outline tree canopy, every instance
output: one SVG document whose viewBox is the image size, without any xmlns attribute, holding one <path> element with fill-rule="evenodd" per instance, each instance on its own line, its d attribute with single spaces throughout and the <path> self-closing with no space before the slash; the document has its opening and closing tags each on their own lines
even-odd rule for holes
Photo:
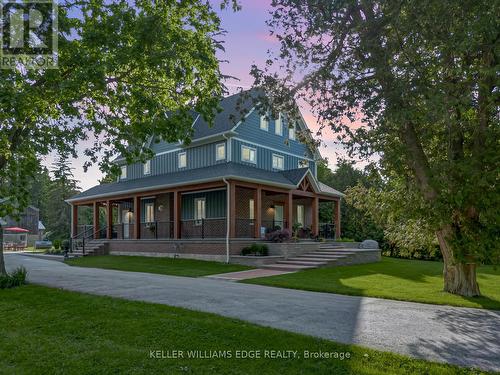
<svg viewBox="0 0 500 375">
<path fill-rule="evenodd" d="M 137 0 L 133 2 L 121 0 L 63 0 L 58 2 L 58 69 L 27 69 L 19 64 L 16 69 L 0 69 L 0 197 L 5 198 L 0 205 L 0 218 L 22 209 L 28 202 L 28 187 L 42 157 L 53 151 L 75 157 L 78 143 L 85 145 L 86 167 L 91 163 L 98 163 L 104 172 L 112 170 L 111 159 L 120 153 L 129 162 L 146 159 L 151 156 L 148 141 L 152 135 L 170 142 L 179 140 L 188 142 L 191 135 L 192 113 L 193 109 L 211 124 L 224 89 L 216 52 L 223 47 L 218 39 L 222 32 L 219 19 L 209 2 L 200 0 L 170 1 Z"/>
<path fill-rule="evenodd" d="M 393 193 L 394 199 L 383 202 L 389 210 L 397 211 L 399 220 L 420 221 L 422 230 L 437 236 L 445 264 L 444 271 L 445 291 L 471 296 L 479 294 L 474 265 L 486 260 L 497 263 L 499 259 L 500 196 L 498 186 L 498 171 L 500 167 L 500 128 L 498 112 L 499 34 L 500 3 L 496 1 L 398 0 L 367 1 L 361 0 L 274 0 L 272 16 L 268 23 L 281 45 L 279 55 L 269 60 L 266 68 L 253 67 L 256 85 L 268 87 L 281 103 L 301 98 L 310 104 L 323 127 L 331 127 L 338 135 L 338 140 L 348 147 L 350 154 L 369 159 L 376 156 L 375 166 L 388 183 L 378 188 Z"/>
</svg>

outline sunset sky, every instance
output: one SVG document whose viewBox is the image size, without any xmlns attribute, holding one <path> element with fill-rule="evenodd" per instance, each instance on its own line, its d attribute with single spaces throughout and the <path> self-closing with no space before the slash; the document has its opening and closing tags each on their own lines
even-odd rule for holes
<svg viewBox="0 0 500 375">
<path fill-rule="evenodd" d="M 280 46 L 269 34 L 268 28 L 265 22 L 269 17 L 270 6 L 271 0 L 241 0 L 242 10 L 234 13 L 230 8 L 220 12 L 223 27 L 227 32 L 225 39 L 225 53 L 219 53 L 220 59 L 230 61 L 221 65 L 222 72 L 227 75 L 238 77 L 240 80 L 230 80 L 225 83 L 231 91 L 236 91 L 237 87 L 248 88 L 252 85 L 252 79 L 249 74 L 251 64 L 263 65 L 266 59 L 268 50 L 276 50 Z M 80 150 L 81 158 L 72 160 L 75 178 L 80 181 L 79 187 L 84 190 L 96 185 L 98 180 L 102 175 L 97 166 L 93 166 L 85 173 L 82 166 L 85 161 L 83 154 Z M 328 157 L 331 167 L 335 169 L 335 163 L 339 152 L 343 154 L 339 146 L 333 144 L 333 133 L 329 130 L 323 132 L 322 139 L 324 143 L 320 151 L 323 157 Z M 305 105 L 300 106 L 307 124 L 313 131 L 317 129 L 316 121 Z M 47 166 L 52 164 L 53 160 L 50 156 L 46 161 Z M 85 145 L 81 144 L 79 149 L 84 150 Z"/>
</svg>

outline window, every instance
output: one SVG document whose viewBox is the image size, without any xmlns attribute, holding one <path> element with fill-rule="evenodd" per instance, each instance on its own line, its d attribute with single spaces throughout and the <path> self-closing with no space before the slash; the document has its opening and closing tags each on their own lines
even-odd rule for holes
<svg viewBox="0 0 500 375">
<path fill-rule="evenodd" d="M 255 218 L 255 203 L 254 199 L 249 199 L 249 218 L 250 220 L 254 220 Z"/>
<path fill-rule="evenodd" d="M 150 202 L 145 204 L 145 222 L 147 223 L 151 223 L 155 221 L 154 214 L 154 203 Z"/>
<path fill-rule="evenodd" d="M 205 198 L 196 198 L 194 204 L 195 202 L 194 209 L 195 207 L 194 217 L 195 221 L 195 225 L 200 225 L 202 224 L 202 220 L 206 218 L 206 209 L 205 211 L 206 206 L 206 202 Z"/>
<path fill-rule="evenodd" d="M 309 166 L 309 164 L 308 160 L 303 159 L 298 161 L 298 168 L 305 168 Z"/>
<path fill-rule="evenodd" d="M 306 225 L 305 224 L 305 209 L 304 205 L 297 205 L 297 224 L 299 224 L 302 226 Z"/>
<path fill-rule="evenodd" d="M 121 174 L 120 179 L 126 179 L 127 177 L 127 166 L 125 165 L 123 166 L 121 166 Z"/>
<path fill-rule="evenodd" d="M 151 160 L 147 160 L 143 165 L 143 174 L 145 175 L 149 175 L 151 172 Z"/>
<path fill-rule="evenodd" d="M 295 126 L 292 126 L 288 128 L 288 134 L 289 132 L 288 136 L 289 140 L 295 140 L 296 138 L 296 131 Z"/>
<path fill-rule="evenodd" d="M 284 168 L 284 157 L 280 155 L 274 154 L 273 153 L 272 160 L 272 167 L 275 169 L 283 170 Z"/>
<path fill-rule="evenodd" d="M 187 156 L 186 152 L 183 152 L 178 154 L 178 168 L 185 168 L 187 165 Z"/>
<path fill-rule="evenodd" d="M 260 119 L 260 129 L 263 130 L 268 131 L 269 129 L 269 121 L 267 117 L 267 115 L 262 115 Z"/>
<path fill-rule="evenodd" d="M 281 112 L 276 120 L 275 118 L 275 133 L 280 136 L 283 135 L 283 128 Z"/>
<path fill-rule="evenodd" d="M 256 150 L 257 149 L 246 146 L 244 146 L 242 145 L 241 151 L 241 155 L 242 161 L 250 162 L 255 164 L 256 162 Z"/>
<path fill-rule="evenodd" d="M 225 143 L 221 143 L 216 145 L 216 161 L 223 160 L 227 159 L 226 158 L 226 152 Z"/>
</svg>

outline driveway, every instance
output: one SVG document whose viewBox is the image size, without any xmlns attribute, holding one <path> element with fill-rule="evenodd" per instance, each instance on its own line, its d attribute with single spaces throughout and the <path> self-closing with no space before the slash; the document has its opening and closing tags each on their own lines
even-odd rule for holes
<svg viewBox="0 0 500 375">
<path fill-rule="evenodd" d="M 476 367 L 500 372 L 500 311 L 461 308 L 361 297 L 302 291 L 236 283 L 217 279 L 180 277 L 87 268 L 71 267 L 59 262 L 15 254 L 7 254 L 6 259 L 7 268 L 12 269 L 20 265 L 27 267 L 29 281 L 33 283 L 76 291 L 169 305 L 213 313 L 262 325 L 350 344 L 356 344 L 376 349 L 398 353 L 424 359 Z"/>
</svg>

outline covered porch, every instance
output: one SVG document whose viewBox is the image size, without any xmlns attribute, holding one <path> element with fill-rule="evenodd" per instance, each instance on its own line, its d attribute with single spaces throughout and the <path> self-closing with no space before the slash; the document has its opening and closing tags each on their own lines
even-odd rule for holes
<svg viewBox="0 0 500 375">
<path fill-rule="evenodd" d="M 303 239 L 340 237 L 340 198 L 315 192 L 307 178 L 295 189 L 286 189 L 269 185 L 234 180 L 230 180 L 178 187 L 170 189 L 143 191 L 130 194 L 110 195 L 72 203 L 72 238 L 119 240 L 168 240 L 191 239 L 264 239 L 267 233 L 277 230 L 287 229 L 297 238 Z M 331 223 L 319 223 L 319 206 L 320 202 L 327 202 L 333 206 Z"/>
</svg>

